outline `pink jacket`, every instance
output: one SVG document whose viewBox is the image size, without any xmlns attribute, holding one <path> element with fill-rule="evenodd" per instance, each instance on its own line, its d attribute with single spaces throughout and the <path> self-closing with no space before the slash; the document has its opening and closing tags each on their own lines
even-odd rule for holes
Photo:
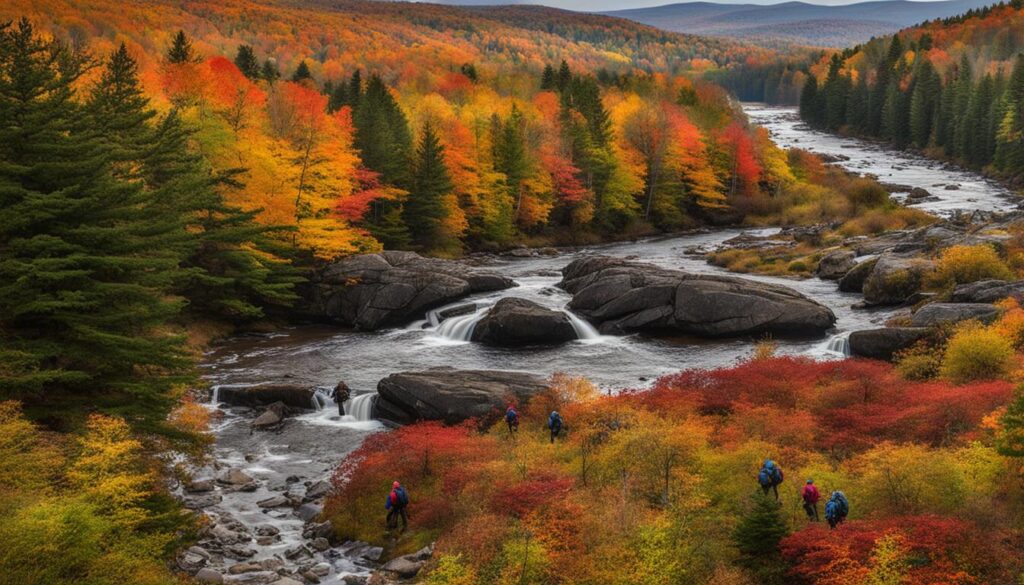
<svg viewBox="0 0 1024 585">
<path fill-rule="evenodd" d="M 820 494 L 816 486 L 812 484 L 805 484 L 802 491 L 802 497 L 805 502 L 812 503 L 817 503 L 820 498 Z"/>
</svg>

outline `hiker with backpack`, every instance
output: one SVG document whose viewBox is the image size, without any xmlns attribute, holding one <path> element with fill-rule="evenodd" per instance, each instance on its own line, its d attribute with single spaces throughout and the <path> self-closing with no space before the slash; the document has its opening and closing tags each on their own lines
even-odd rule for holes
<svg viewBox="0 0 1024 585">
<path fill-rule="evenodd" d="M 519 426 L 519 416 L 513 404 L 510 403 L 505 414 L 505 419 L 509 429 L 510 434 L 514 435 L 517 433 Z"/>
<path fill-rule="evenodd" d="M 801 496 L 803 501 L 803 507 L 809 519 L 816 522 L 820 521 L 818 511 L 817 504 L 820 498 L 820 493 L 814 484 L 812 479 L 808 479 L 801 492 Z"/>
<path fill-rule="evenodd" d="M 391 531 L 397 527 L 399 517 L 402 522 L 402 530 L 406 530 L 408 523 L 408 516 L 406 510 L 409 503 L 409 497 L 407 492 L 403 486 L 397 481 L 392 484 L 392 488 L 386 500 L 385 509 L 388 510 L 386 521 L 387 528 Z"/>
<path fill-rule="evenodd" d="M 842 491 L 833 491 L 825 507 L 825 517 L 831 529 L 835 529 L 836 526 L 844 522 L 849 512 L 849 506 L 848 501 Z"/>
<path fill-rule="evenodd" d="M 560 414 L 556 411 L 552 411 L 549 417 L 547 425 L 551 433 L 550 443 L 554 443 L 564 426 L 564 422 Z"/>
<path fill-rule="evenodd" d="M 778 486 L 782 483 L 784 478 L 782 470 L 773 460 L 767 459 L 758 474 L 758 481 L 766 496 L 770 490 L 774 490 L 775 499 L 779 500 Z"/>
</svg>

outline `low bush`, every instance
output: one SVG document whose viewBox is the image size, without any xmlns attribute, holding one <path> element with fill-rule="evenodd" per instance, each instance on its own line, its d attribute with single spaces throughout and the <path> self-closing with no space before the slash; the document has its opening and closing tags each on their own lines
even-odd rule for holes
<svg viewBox="0 0 1024 585">
<path fill-rule="evenodd" d="M 933 379 L 939 375 L 942 363 L 944 350 L 942 347 L 937 347 L 925 342 L 919 342 L 913 346 L 898 352 L 894 355 L 894 359 L 896 370 L 904 379 L 914 381 L 923 381 Z"/>
<path fill-rule="evenodd" d="M 943 377 L 957 384 L 962 384 L 973 381 L 1003 379 L 1008 376 L 1014 365 L 1015 355 L 1011 341 L 993 327 L 985 327 L 975 322 L 969 322 L 960 326 L 948 341 L 940 372 Z"/>
<path fill-rule="evenodd" d="M 987 279 L 1009 280 L 1013 278 L 1013 273 L 992 246 L 982 244 L 971 246 L 962 245 L 949 247 L 942 252 L 936 263 L 936 267 L 931 279 L 934 285 L 938 287 L 948 288 L 961 284 L 970 283 Z"/>
</svg>

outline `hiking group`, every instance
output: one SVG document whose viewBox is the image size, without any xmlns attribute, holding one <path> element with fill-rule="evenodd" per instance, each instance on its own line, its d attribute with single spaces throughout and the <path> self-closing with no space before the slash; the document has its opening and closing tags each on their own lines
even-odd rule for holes
<svg viewBox="0 0 1024 585">
<path fill-rule="evenodd" d="M 779 500 L 778 486 L 784 481 L 784 474 L 780 466 L 771 459 L 766 459 L 757 476 L 758 482 L 765 495 L 772 491 L 776 500 Z M 844 492 L 836 490 L 832 492 L 825 506 L 825 518 L 832 529 L 844 522 L 849 512 L 849 504 Z M 800 493 L 804 508 L 809 520 L 820 521 L 818 506 L 821 496 L 817 487 L 812 479 L 807 479 Z"/>
<path fill-rule="evenodd" d="M 565 427 L 564 421 L 561 415 L 556 411 L 552 411 L 548 418 L 547 427 L 550 432 L 550 442 L 553 444 Z M 514 436 L 518 433 L 520 418 L 514 404 L 509 403 L 504 416 L 510 435 Z"/>
</svg>

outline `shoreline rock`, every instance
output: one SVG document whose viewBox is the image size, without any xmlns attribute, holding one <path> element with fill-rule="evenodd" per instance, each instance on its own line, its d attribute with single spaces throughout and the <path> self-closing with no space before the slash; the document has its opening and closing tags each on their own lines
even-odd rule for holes
<svg viewBox="0 0 1024 585">
<path fill-rule="evenodd" d="M 517 347 L 531 345 L 554 345 L 577 339 L 577 334 L 569 318 L 564 312 L 550 309 L 532 301 L 513 297 L 507 297 L 498 301 L 475 326 L 471 337 L 472 341 L 494 346 L 507 347 Z"/>
</svg>

